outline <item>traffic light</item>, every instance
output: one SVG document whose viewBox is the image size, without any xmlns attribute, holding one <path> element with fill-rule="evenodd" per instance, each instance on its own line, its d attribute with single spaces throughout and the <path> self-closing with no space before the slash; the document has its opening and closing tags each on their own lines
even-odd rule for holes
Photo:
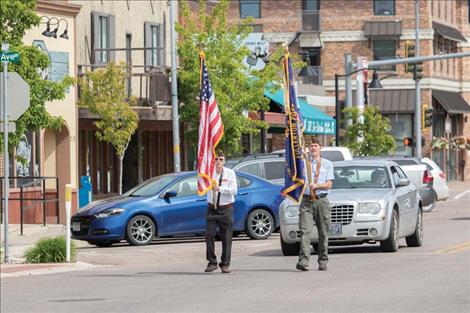
<svg viewBox="0 0 470 313">
<path fill-rule="evenodd" d="M 405 137 L 403 140 L 403 145 L 407 147 L 409 147 L 413 146 L 413 138 L 411 137 Z"/>
<path fill-rule="evenodd" d="M 409 41 L 405 41 L 405 58 L 410 58 L 415 56 L 415 44 L 414 44 Z M 408 73 L 412 71 L 413 69 L 413 65 L 411 64 L 405 63 L 405 72 Z"/>
<path fill-rule="evenodd" d="M 418 63 L 413 65 L 413 79 L 415 80 L 419 80 L 423 78 L 423 63 Z"/>
<path fill-rule="evenodd" d="M 427 105 L 423 108 L 424 114 L 424 119 L 423 128 L 427 128 L 433 125 L 433 110 L 432 106 L 427 106 Z"/>
</svg>

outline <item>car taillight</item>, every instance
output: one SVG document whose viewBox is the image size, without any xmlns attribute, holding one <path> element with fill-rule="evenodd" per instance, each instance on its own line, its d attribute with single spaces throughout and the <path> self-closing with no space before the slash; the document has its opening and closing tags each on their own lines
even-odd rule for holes
<svg viewBox="0 0 470 313">
<path fill-rule="evenodd" d="M 428 170 L 426 170 L 424 171 L 423 180 L 423 184 L 429 184 L 433 182 L 433 178 L 432 175 L 429 175 Z"/>
<path fill-rule="evenodd" d="M 446 175 L 442 172 L 440 174 L 439 172 L 439 177 L 443 178 L 441 179 L 446 179 Z"/>
</svg>

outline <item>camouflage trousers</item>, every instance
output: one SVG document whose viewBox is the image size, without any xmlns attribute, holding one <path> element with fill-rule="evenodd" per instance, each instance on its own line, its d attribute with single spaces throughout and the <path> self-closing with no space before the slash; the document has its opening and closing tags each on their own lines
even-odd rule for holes
<svg viewBox="0 0 470 313">
<path fill-rule="evenodd" d="M 310 256 L 311 241 L 314 224 L 316 225 L 319 240 L 318 245 L 318 265 L 326 265 L 328 261 L 328 232 L 330 224 L 330 205 L 327 197 L 320 198 L 312 201 L 308 196 L 304 196 L 300 205 L 299 222 L 299 227 L 301 239 L 300 246 L 299 263 L 308 267 Z"/>
</svg>

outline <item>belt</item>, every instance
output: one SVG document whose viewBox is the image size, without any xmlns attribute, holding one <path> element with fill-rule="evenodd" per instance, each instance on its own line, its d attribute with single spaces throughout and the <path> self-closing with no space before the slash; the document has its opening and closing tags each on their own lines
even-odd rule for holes
<svg viewBox="0 0 470 313">
<path fill-rule="evenodd" d="M 233 207 L 233 204 L 231 203 L 229 204 L 224 205 L 220 205 L 216 208 L 219 209 L 225 209 Z M 215 209 L 214 205 L 210 203 L 208 204 L 209 208 Z"/>
<path fill-rule="evenodd" d="M 312 195 L 308 194 L 305 196 L 308 196 L 311 200 L 315 200 L 326 197 L 327 196 L 329 195 L 327 193 L 323 193 L 325 194 L 316 195 L 316 197 Z"/>
</svg>

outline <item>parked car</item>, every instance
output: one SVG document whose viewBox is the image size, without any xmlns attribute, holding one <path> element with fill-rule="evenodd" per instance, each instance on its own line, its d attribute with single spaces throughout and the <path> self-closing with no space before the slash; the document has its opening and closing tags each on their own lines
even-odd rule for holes
<svg viewBox="0 0 470 313">
<path fill-rule="evenodd" d="M 248 173 L 265 179 L 275 184 L 284 185 L 285 181 L 285 150 L 278 150 L 272 153 L 251 155 L 241 158 L 232 158 L 227 161 L 226 166 L 238 171 Z M 342 147 L 324 147 L 321 152 L 322 156 L 330 161 L 351 160 L 352 156 L 348 148 Z"/>
<path fill-rule="evenodd" d="M 429 166 L 433 179 L 433 188 L 437 196 L 437 200 L 439 201 L 444 200 L 448 200 L 447 199 L 449 195 L 449 188 L 447 183 L 446 176 L 439 166 L 438 164 L 437 164 L 432 160 L 428 158 L 422 158 L 421 161 Z"/>
<path fill-rule="evenodd" d="M 324 146 L 326 147 L 322 147 L 321 154 L 322 157 L 327 159 L 333 162 L 336 161 L 352 160 L 353 159 L 352 155 L 350 151 L 347 147 L 338 147 Z M 278 153 L 285 154 L 285 149 L 280 149 L 282 150 L 278 150 L 271 152 L 274 153 Z"/>
<path fill-rule="evenodd" d="M 437 201 L 437 196 L 433 186 L 433 176 L 431 172 L 431 167 L 425 163 L 422 162 L 419 158 L 406 156 L 375 156 L 359 158 L 357 159 L 383 159 L 390 160 L 398 164 L 410 179 L 412 183 L 416 185 L 420 193 L 423 203 L 423 212 L 429 212 L 433 210 Z"/>
<path fill-rule="evenodd" d="M 229 159 L 225 165 L 237 171 L 247 173 L 256 176 L 261 177 L 269 181 L 274 184 L 280 185 L 284 185 L 285 167 L 285 158 L 284 154 L 280 153 L 275 154 L 274 153 L 270 153 L 266 154 L 259 154 L 247 156 L 240 159 Z"/>
<path fill-rule="evenodd" d="M 400 238 L 405 238 L 408 246 L 417 247 L 422 245 L 423 235 L 422 201 L 417 188 L 396 163 L 385 160 L 353 160 L 334 163 L 334 171 L 335 179 L 329 197 L 331 205 L 331 221 L 329 236 L 331 245 L 344 245 L 380 242 L 381 249 L 385 252 L 396 252 L 399 247 L 398 243 Z M 299 206 L 286 198 L 282 203 L 280 208 L 281 234 L 280 238 L 283 255 L 298 255 L 300 247 L 299 218 Z M 318 234 L 315 227 L 311 241 L 316 250 L 318 243 Z M 377 181 L 378 173 L 382 174 L 383 180 Z"/>
<path fill-rule="evenodd" d="M 76 213 L 71 220 L 72 238 L 85 241 L 98 246 L 109 246 L 124 239 L 132 245 L 147 245 L 156 237 L 163 237 L 187 235 L 201 235 L 205 233 L 207 203 L 206 196 L 198 196 L 197 191 L 197 172 L 183 172 L 163 175 L 148 180 L 119 197 L 93 202 Z M 279 224 L 278 208 L 282 198 L 280 194 L 282 187 L 271 183 L 263 179 L 244 173 L 237 173 L 238 191 L 234 206 L 234 220 L 233 224 L 235 232 L 244 232 L 253 239 L 267 239 Z"/>
</svg>

